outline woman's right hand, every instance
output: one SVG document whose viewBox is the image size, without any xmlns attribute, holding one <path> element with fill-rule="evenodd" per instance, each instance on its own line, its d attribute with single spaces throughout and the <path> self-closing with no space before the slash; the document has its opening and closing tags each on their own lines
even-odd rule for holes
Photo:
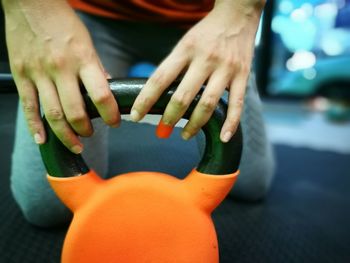
<svg viewBox="0 0 350 263">
<path fill-rule="evenodd" d="M 105 123 L 114 127 L 119 125 L 120 116 L 116 102 L 109 88 L 105 72 L 97 55 L 87 30 L 66 1 L 28 0 L 2 0 L 6 25 L 6 36 L 11 70 L 16 84 L 29 129 L 36 143 L 41 144 L 45 142 L 46 136 L 40 113 L 40 105 L 53 131 L 66 147 L 75 153 L 79 153 L 83 150 L 83 146 L 78 136 L 90 136 L 93 132 L 91 122 L 86 112 L 84 103 L 79 86 L 79 82 L 83 83 L 98 111 Z"/>
</svg>

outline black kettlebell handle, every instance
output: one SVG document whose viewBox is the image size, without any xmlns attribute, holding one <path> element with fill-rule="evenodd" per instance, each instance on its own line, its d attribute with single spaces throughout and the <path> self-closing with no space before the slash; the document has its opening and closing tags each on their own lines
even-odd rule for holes
<svg viewBox="0 0 350 263">
<path fill-rule="evenodd" d="M 197 168 L 197 171 L 207 174 L 221 175 L 230 174 L 238 170 L 242 149 L 242 135 L 240 126 L 232 139 L 227 143 L 222 143 L 219 137 L 221 128 L 225 120 L 227 109 L 226 103 L 221 99 L 211 118 L 203 128 L 206 138 L 206 145 L 204 154 Z M 44 123 L 47 134 L 47 142 L 39 147 L 48 174 L 55 177 L 68 177 L 75 176 L 87 173 L 90 169 L 86 164 L 81 155 L 74 154 L 67 149 L 56 136 L 53 132 L 44 117 Z M 121 114 L 129 114 L 132 106 L 136 98 L 146 81 L 146 79 L 112 79 L 108 82 L 118 104 L 119 108 Z M 180 82 L 174 82 L 164 94 L 160 98 L 152 108 L 149 114 L 162 114 L 172 95 Z M 84 98 L 88 115 L 92 118 L 100 117 L 89 96 L 85 93 Z M 200 94 L 198 94 L 183 117 L 188 120 L 200 98 Z"/>
</svg>

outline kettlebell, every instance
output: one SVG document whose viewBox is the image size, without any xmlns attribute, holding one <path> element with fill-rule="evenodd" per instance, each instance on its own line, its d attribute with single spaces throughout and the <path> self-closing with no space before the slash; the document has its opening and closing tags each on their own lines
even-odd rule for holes
<svg viewBox="0 0 350 263">
<path fill-rule="evenodd" d="M 203 128 L 206 138 L 206 147 L 200 163 L 182 180 L 166 174 L 155 172 L 135 172 L 118 175 L 109 179 L 103 179 L 87 166 L 81 155 L 72 154 L 57 138 L 44 118 L 47 137 L 47 142 L 39 147 L 47 172 L 48 181 L 59 198 L 74 214 L 64 241 L 61 259 L 62 263 L 107 263 L 111 262 L 130 263 L 219 263 L 218 241 L 211 214 L 216 207 L 221 203 L 232 187 L 237 178 L 242 148 L 242 136 L 240 127 L 228 143 L 222 143 L 219 138 L 220 130 L 225 119 L 227 106 L 224 101 L 220 101 L 211 118 Z M 121 114 L 128 114 L 146 79 L 110 79 L 109 84 L 118 104 Z M 175 81 L 151 109 L 150 114 L 162 114 L 166 106 L 179 83 Z M 96 109 L 88 95 L 83 95 L 90 118 L 100 117 Z M 189 118 L 200 98 L 200 92 L 183 117 Z"/>
</svg>

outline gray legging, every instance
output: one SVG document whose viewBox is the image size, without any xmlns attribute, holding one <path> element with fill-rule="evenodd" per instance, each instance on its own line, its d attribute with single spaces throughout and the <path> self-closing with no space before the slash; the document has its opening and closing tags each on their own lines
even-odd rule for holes
<svg viewBox="0 0 350 263">
<path fill-rule="evenodd" d="M 130 66 L 139 61 L 148 61 L 157 64 L 165 57 L 183 34 L 184 30 L 161 25 L 119 21 L 94 16 L 78 12 L 79 15 L 89 30 L 98 53 L 106 70 L 114 77 L 125 77 Z M 19 106 L 18 112 L 14 150 L 12 158 L 11 187 L 14 197 L 28 221 L 38 226 L 50 226 L 65 222 L 71 218 L 71 214 L 68 210 L 57 198 L 51 189 L 46 179 L 45 172 L 37 146 L 29 134 L 22 111 Z M 241 174 L 231 194 L 249 200 L 255 200 L 263 197 L 268 190 L 273 176 L 274 165 L 271 147 L 267 140 L 261 110 L 261 105 L 253 75 L 251 75 L 245 101 L 244 109 L 241 121 L 244 134 L 244 143 L 243 154 L 240 168 Z M 87 139 L 82 138 L 85 148 L 83 155 L 91 167 L 104 177 L 107 173 L 108 161 L 108 126 L 104 125 L 101 120 L 93 120 L 95 134 Z M 203 136 L 197 136 L 199 150 L 203 148 Z"/>
</svg>

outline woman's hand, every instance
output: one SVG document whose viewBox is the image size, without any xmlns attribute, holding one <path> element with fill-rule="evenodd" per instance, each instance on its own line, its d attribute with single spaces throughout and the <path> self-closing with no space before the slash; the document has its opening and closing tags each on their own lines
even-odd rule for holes
<svg viewBox="0 0 350 263">
<path fill-rule="evenodd" d="M 46 137 L 40 113 L 39 100 L 43 111 L 51 127 L 57 136 L 72 152 L 79 153 L 84 149 L 77 135 L 90 136 L 93 132 L 90 120 L 85 109 L 85 105 L 80 92 L 79 84 L 80 80 L 86 88 L 104 121 L 111 126 L 118 125 L 120 118 L 117 105 L 107 83 L 106 75 L 93 46 L 89 34 L 84 26 L 66 1 L 26 0 L 28 1 L 14 0 L 3 0 L 6 23 L 6 34 L 11 70 L 14 77 L 29 129 L 37 144 L 45 143 Z"/>
<path fill-rule="evenodd" d="M 209 119 L 225 89 L 229 89 L 229 101 L 227 117 L 221 131 L 220 137 L 223 142 L 229 141 L 237 127 L 242 109 L 247 81 L 250 70 L 254 48 L 255 37 L 261 14 L 264 5 L 263 1 L 251 0 L 239 0 L 235 1 L 219 1 L 208 15 L 185 34 L 171 53 L 160 65 L 149 79 L 134 103 L 131 113 L 132 120 L 138 121 L 146 114 L 164 91 L 181 73 L 185 72 L 182 80 L 166 108 L 161 120 L 162 126 L 173 127 L 181 118 L 204 83 L 208 81 L 203 93 L 199 102 L 182 132 L 182 138 L 188 139 L 195 135 Z"/>
</svg>

